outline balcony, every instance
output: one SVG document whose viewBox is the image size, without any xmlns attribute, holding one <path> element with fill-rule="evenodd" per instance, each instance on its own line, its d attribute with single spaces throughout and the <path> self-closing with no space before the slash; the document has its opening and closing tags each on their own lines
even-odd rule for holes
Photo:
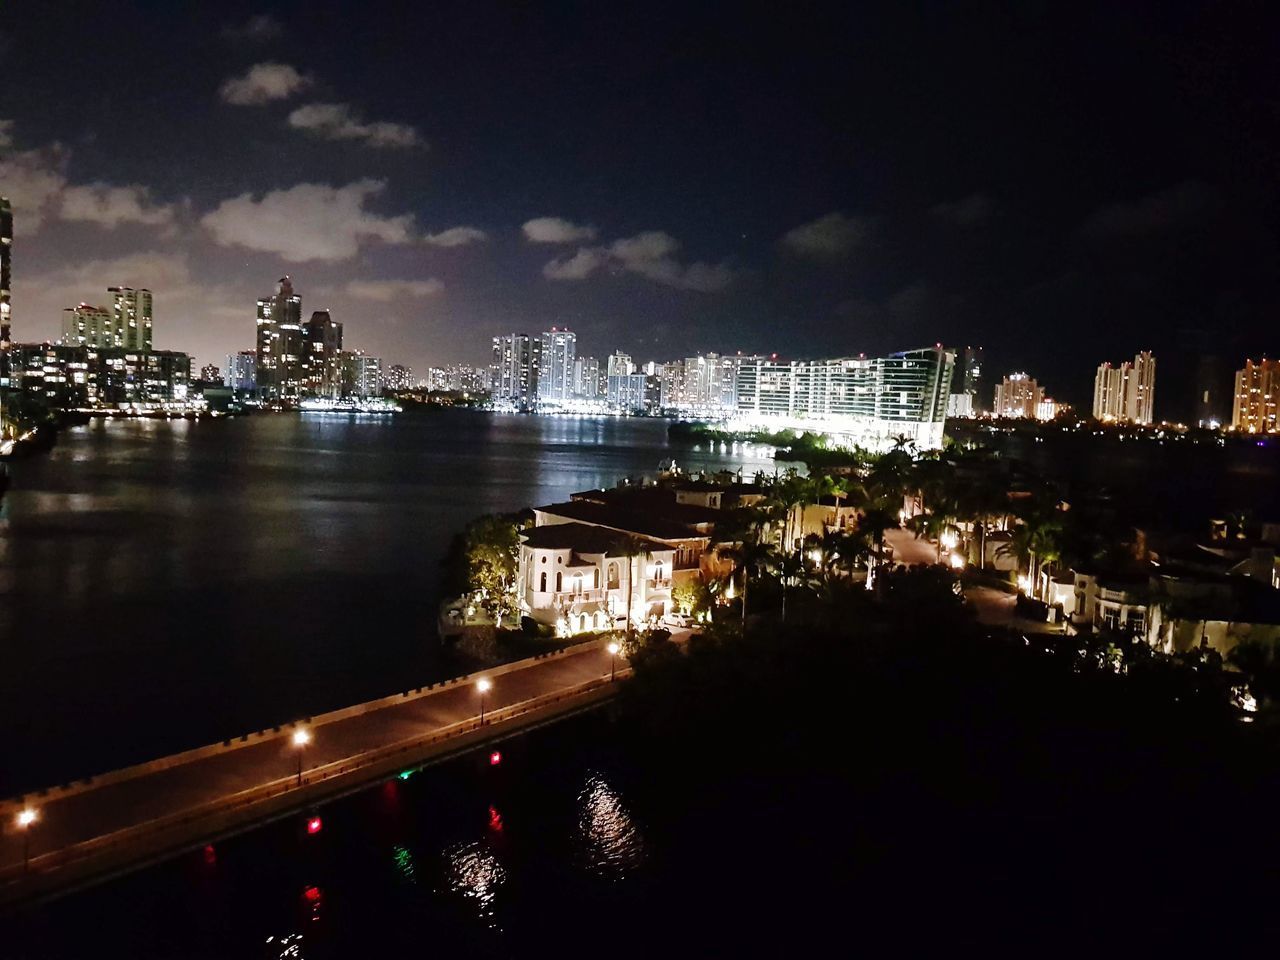
<svg viewBox="0 0 1280 960">
<path fill-rule="evenodd" d="M 596 588 L 592 589 L 584 589 L 580 591 L 565 591 L 553 593 L 553 603 L 557 605 L 571 605 L 575 603 L 580 603 L 599 601 L 604 600 L 606 592 L 604 588 Z"/>
<path fill-rule="evenodd" d="M 650 578 L 645 581 L 646 590 L 669 590 L 671 586 L 671 580 L 668 578 L 657 579 L 659 578 Z"/>
</svg>

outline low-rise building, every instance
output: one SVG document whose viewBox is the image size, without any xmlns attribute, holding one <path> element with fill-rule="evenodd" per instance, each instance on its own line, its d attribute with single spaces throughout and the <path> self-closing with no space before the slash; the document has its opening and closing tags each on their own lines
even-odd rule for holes
<svg viewBox="0 0 1280 960">
<path fill-rule="evenodd" d="M 672 611 L 671 592 L 676 551 L 668 544 L 651 538 L 623 535 L 614 529 L 574 521 L 539 525 L 522 533 L 518 564 L 518 605 L 522 614 L 554 627 L 563 635 L 612 628 L 628 616 L 638 625 L 661 618 Z"/>
</svg>

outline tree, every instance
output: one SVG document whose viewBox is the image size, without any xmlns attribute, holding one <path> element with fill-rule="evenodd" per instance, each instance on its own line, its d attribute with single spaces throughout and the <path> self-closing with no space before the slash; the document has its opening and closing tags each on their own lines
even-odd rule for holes
<svg viewBox="0 0 1280 960">
<path fill-rule="evenodd" d="M 465 536 L 465 556 L 469 590 L 480 597 L 481 603 L 499 624 L 514 607 L 519 548 L 519 528 L 511 518 L 485 515 L 468 526 Z"/>
<path fill-rule="evenodd" d="M 744 626 L 746 621 L 749 584 L 753 578 L 770 565 L 777 552 L 772 545 L 762 541 L 749 539 L 738 543 L 728 549 L 725 554 L 732 559 L 734 566 L 731 577 L 742 574 L 741 620 Z"/>
<path fill-rule="evenodd" d="M 634 636 L 634 626 L 632 618 L 632 610 L 634 595 L 634 573 L 633 569 L 635 557 L 648 555 L 647 542 L 644 538 L 632 534 L 620 537 L 614 544 L 614 549 L 618 555 L 625 557 L 627 573 L 627 599 L 626 610 L 627 634 L 630 642 Z"/>
</svg>

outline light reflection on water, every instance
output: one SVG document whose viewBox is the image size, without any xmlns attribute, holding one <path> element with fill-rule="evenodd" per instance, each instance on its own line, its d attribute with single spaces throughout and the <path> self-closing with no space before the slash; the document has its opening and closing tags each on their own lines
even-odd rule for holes
<svg viewBox="0 0 1280 960">
<path fill-rule="evenodd" d="M 587 871 L 603 879 L 613 881 L 622 880 L 643 863 L 646 853 L 644 839 L 617 791 L 600 773 L 591 772 L 577 798 L 578 811 L 577 836 L 578 859 Z"/>
<path fill-rule="evenodd" d="M 447 848 L 444 853 L 446 873 L 445 888 L 447 892 L 460 895 L 472 904 L 478 917 L 490 930 L 500 930 L 496 914 L 496 903 L 499 891 L 507 879 L 506 871 L 495 855 L 481 842 L 462 842 Z"/>
</svg>

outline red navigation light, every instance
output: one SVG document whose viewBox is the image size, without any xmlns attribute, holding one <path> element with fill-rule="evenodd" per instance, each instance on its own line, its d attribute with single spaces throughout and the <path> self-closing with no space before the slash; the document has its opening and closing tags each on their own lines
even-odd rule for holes
<svg viewBox="0 0 1280 960">
<path fill-rule="evenodd" d="M 322 896 L 322 892 L 320 888 L 316 886 L 309 886 L 304 891 L 304 898 L 311 903 L 315 903 L 321 900 Z"/>
<path fill-rule="evenodd" d="M 502 761 L 502 754 L 498 751 L 494 750 L 489 757 L 489 762 L 491 766 L 498 766 Z"/>
<path fill-rule="evenodd" d="M 314 816 L 309 818 L 306 825 L 307 833 L 313 835 L 319 833 L 322 828 L 322 819 L 318 816 Z"/>
<path fill-rule="evenodd" d="M 216 848 L 211 844 L 207 844 L 203 850 L 203 857 L 205 864 L 212 865 L 216 864 L 217 859 Z"/>
</svg>

